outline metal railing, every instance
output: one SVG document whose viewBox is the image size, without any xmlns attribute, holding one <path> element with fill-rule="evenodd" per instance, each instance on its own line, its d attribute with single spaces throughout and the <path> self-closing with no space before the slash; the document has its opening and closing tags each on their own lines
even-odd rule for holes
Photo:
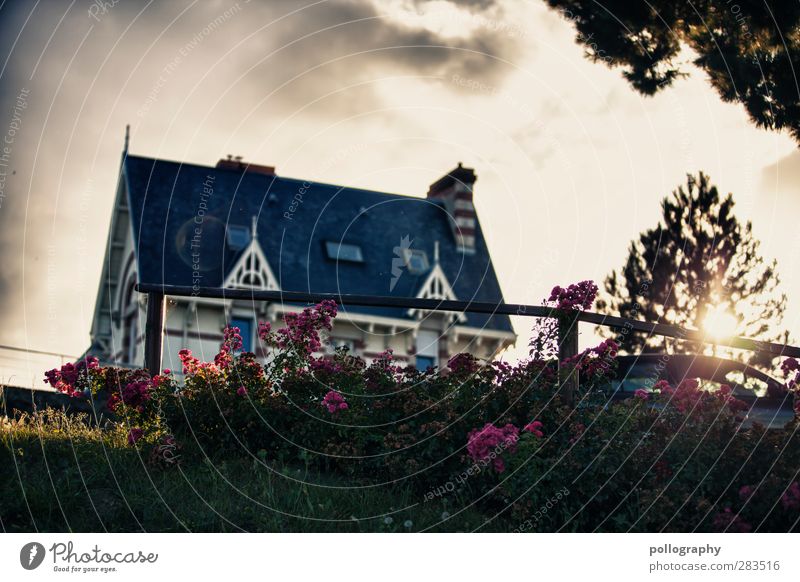
<svg viewBox="0 0 800 582">
<path fill-rule="evenodd" d="M 359 306 L 413 309 L 436 312 L 478 313 L 492 316 L 497 315 L 559 318 L 558 335 L 559 360 L 563 361 L 578 354 L 578 322 L 619 329 L 623 329 L 706 344 L 724 346 L 777 356 L 800 357 L 800 347 L 737 337 L 712 339 L 702 331 L 667 324 L 657 323 L 584 311 L 566 311 L 547 306 L 469 301 L 461 301 L 384 296 L 296 292 L 146 284 L 138 284 L 136 289 L 148 296 L 145 336 L 145 366 L 153 375 L 161 372 L 166 296 L 207 298 L 300 304 L 313 304 L 332 299 L 340 306 Z M 578 386 L 577 370 L 566 370 L 560 380 L 566 399 L 570 402 Z"/>
</svg>

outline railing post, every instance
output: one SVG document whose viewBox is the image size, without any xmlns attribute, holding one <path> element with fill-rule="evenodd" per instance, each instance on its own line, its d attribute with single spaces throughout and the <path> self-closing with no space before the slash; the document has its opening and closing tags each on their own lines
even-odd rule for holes
<svg viewBox="0 0 800 582">
<path fill-rule="evenodd" d="M 163 293 L 157 292 L 148 292 L 148 298 L 145 331 L 145 340 L 144 351 L 145 367 L 150 373 L 152 377 L 161 373 L 163 344 L 165 309 L 165 298 Z"/>
<path fill-rule="evenodd" d="M 561 393 L 568 406 L 574 407 L 576 394 L 578 389 L 579 375 L 577 368 L 574 364 L 565 366 L 562 364 L 570 358 L 577 356 L 578 352 L 578 322 L 577 317 L 571 316 L 561 316 L 558 321 L 559 363 L 559 383 Z"/>
</svg>

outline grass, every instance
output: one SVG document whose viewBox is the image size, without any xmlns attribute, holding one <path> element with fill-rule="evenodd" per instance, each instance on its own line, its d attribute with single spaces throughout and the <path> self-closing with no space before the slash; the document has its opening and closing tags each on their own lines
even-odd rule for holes
<svg viewBox="0 0 800 582">
<path fill-rule="evenodd" d="M 331 532 L 472 531 L 488 524 L 490 517 L 469 507 L 470 501 L 453 494 L 427 501 L 408 484 L 363 487 L 343 476 L 316 474 L 303 466 L 279 465 L 244 454 L 215 458 L 204 457 L 199 451 L 184 450 L 178 466 L 155 467 L 134 448 L 127 445 L 124 433 L 90 427 L 85 417 L 68 417 L 52 410 L 0 424 L 0 524 L 5 532 L 130 532 L 134 531 L 183 532 L 221 532 L 248 531 L 271 532 Z M 506 529 L 502 521 L 492 521 L 482 530 Z"/>
</svg>

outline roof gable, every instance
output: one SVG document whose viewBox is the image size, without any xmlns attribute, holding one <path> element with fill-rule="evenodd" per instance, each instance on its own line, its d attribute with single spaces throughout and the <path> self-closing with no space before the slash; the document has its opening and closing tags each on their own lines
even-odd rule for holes
<svg viewBox="0 0 800 582">
<path fill-rule="evenodd" d="M 249 288 L 261 290 L 279 290 L 278 282 L 260 245 L 256 234 L 255 217 L 253 217 L 253 225 L 250 242 L 242 252 L 240 257 L 230 270 L 222 286 L 228 288 Z"/>
<path fill-rule="evenodd" d="M 458 299 L 451 286 L 437 259 L 437 261 L 416 296 L 418 298 L 424 299 L 447 300 L 456 300 Z M 462 313 L 460 314 L 449 314 L 449 321 L 457 317 L 462 324 L 467 321 L 466 315 Z M 422 310 L 410 309 L 408 313 L 413 317 L 422 315 L 426 311 Z M 438 255 L 438 244 L 436 251 Z"/>
</svg>

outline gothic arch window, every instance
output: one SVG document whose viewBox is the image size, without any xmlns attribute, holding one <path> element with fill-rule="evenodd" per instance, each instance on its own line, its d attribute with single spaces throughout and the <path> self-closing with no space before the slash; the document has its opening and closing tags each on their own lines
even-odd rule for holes
<svg viewBox="0 0 800 582">
<path fill-rule="evenodd" d="M 437 260 L 435 265 L 417 295 L 418 298 L 425 299 L 448 300 L 456 300 L 457 298 L 445 274 Z M 422 316 L 424 310 L 411 309 L 408 314 L 413 317 L 414 315 Z M 460 322 L 466 321 L 466 316 L 461 312 L 457 317 Z"/>
<path fill-rule="evenodd" d="M 223 287 L 234 288 L 253 288 L 263 290 L 278 290 L 279 286 L 260 245 L 254 236 L 251 241 L 231 270 L 225 282 Z"/>
</svg>

